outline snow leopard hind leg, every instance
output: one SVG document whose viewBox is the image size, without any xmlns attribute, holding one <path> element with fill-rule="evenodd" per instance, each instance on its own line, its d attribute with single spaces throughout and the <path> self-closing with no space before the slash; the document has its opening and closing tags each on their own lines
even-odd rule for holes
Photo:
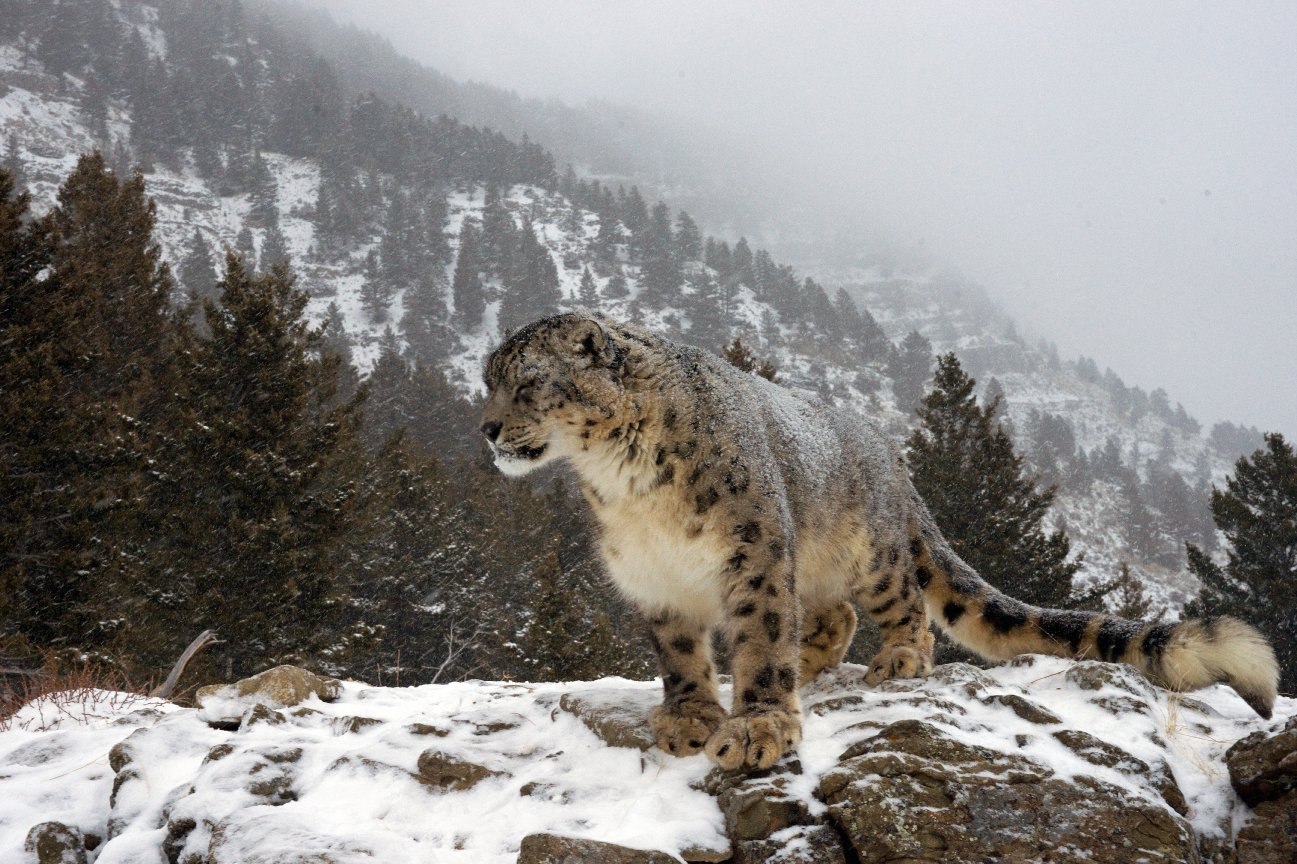
<svg viewBox="0 0 1297 864">
<path fill-rule="evenodd" d="M 835 606 L 804 611 L 800 653 L 799 683 L 804 686 L 824 671 L 835 667 L 841 663 L 850 645 L 857 626 L 857 615 L 849 602 L 842 602 Z"/>
<path fill-rule="evenodd" d="M 856 601 L 879 627 L 882 635 L 882 645 L 869 667 L 865 680 L 868 685 L 874 686 L 892 678 L 926 677 L 933 669 L 934 635 L 930 628 L 923 590 L 922 544 L 914 540 L 904 545 L 898 542 L 884 545 L 871 551 L 869 564 L 860 571 L 866 574 L 852 591 Z"/>
</svg>

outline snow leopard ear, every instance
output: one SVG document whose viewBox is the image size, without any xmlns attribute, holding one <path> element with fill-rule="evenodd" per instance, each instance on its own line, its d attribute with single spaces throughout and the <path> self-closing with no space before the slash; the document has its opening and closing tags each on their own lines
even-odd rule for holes
<svg viewBox="0 0 1297 864">
<path fill-rule="evenodd" d="M 581 358 L 587 358 L 593 366 L 606 362 L 611 354 L 611 340 L 600 322 L 592 318 L 584 318 L 574 323 L 568 340 L 574 355 Z"/>
</svg>

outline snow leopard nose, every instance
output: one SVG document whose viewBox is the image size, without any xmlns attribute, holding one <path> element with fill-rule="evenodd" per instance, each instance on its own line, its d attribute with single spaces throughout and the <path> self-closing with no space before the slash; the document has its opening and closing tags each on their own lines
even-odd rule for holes
<svg viewBox="0 0 1297 864">
<path fill-rule="evenodd" d="M 497 439 L 502 428 L 502 424 L 497 421 L 486 421 L 480 427 L 483 434 L 487 437 L 489 441 L 494 443 Z"/>
</svg>

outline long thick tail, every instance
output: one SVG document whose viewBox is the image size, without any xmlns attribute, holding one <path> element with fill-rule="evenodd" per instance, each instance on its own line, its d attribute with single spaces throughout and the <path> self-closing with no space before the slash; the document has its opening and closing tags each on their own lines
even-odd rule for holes
<svg viewBox="0 0 1297 864">
<path fill-rule="evenodd" d="M 1102 613 L 1039 608 L 1008 597 L 983 580 L 972 567 L 957 556 L 936 530 L 924 530 L 917 566 L 927 605 L 939 625 L 960 644 L 989 659 L 1006 659 L 1026 652 L 1130 664 L 1158 684 L 1175 691 L 1190 691 L 1221 682 L 1231 686 L 1262 718 L 1271 718 L 1280 671 L 1273 649 L 1259 631 L 1236 618 L 1228 617 L 1167 623 L 1151 623 L 1128 620 Z"/>
</svg>

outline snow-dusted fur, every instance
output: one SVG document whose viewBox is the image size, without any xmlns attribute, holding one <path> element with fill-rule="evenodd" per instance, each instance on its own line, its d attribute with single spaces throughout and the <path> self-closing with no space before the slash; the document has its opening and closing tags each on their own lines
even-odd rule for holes
<svg viewBox="0 0 1297 864">
<path fill-rule="evenodd" d="M 573 313 L 539 320 L 512 335 L 489 357 L 484 377 L 489 394 L 481 425 L 503 471 L 517 475 L 559 458 L 571 461 L 601 528 L 600 547 L 613 581 L 647 616 L 663 677 L 666 699 L 649 720 L 661 747 L 682 755 L 703 750 L 722 767 L 768 767 L 801 738 L 797 684 L 840 662 L 856 626 L 852 602 L 865 609 L 882 630 L 883 644 L 865 679 L 871 686 L 889 678 L 923 676 L 933 668 L 929 613 L 961 643 L 992 659 L 1034 652 L 1131 663 L 1170 688 L 1191 689 L 1221 680 L 1233 686 L 1259 714 L 1270 715 L 1278 672 L 1271 649 L 1254 629 L 1233 619 L 1152 626 L 1099 614 L 1033 608 L 995 591 L 950 549 L 915 490 L 899 450 L 876 424 L 736 369 L 708 352 L 672 343 L 639 328 Z M 731 643 L 735 698 L 728 717 L 719 704 L 709 636 L 720 627 Z"/>
</svg>

